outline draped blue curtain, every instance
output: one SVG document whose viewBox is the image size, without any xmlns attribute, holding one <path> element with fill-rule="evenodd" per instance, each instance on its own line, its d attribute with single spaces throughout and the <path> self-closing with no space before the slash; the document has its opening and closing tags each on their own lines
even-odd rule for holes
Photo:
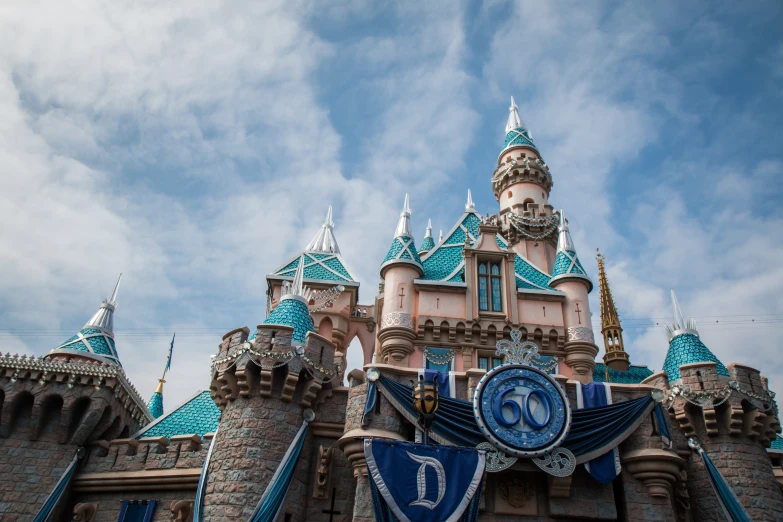
<svg viewBox="0 0 783 522">
<path fill-rule="evenodd" d="M 572 424 L 569 433 L 562 446 L 571 451 L 577 458 L 578 463 L 585 462 L 603 454 L 617 446 L 632 433 L 652 410 L 655 404 L 651 394 L 639 398 L 607 406 L 574 410 L 572 414 Z M 434 422 L 430 430 L 436 440 L 447 441 L 458 446 L 474 447 L 487 440 L 476 424 L 472 403 L 441 396 Z M 416 424 L 419 416 L 413 404 L 412 389 L 381 374 L 377 382 L 380 392 L 411 422 Z"/>
<path fill-rule="evenodd" d="M 670 433 L 663 409 L 662 404 L 659 403 L 654 406 L 654 415 L 656 426 L 662 442 L 671 448 L 672 444 L 671 434 Z"/>
<path fill-rule="evenodd" d="M 720 472 L 714 465 L 708 455 L 700 447 L 696 451 L 699 453 L 705 465 L 712 487 L 729 522 L 752 522 L 752 521 L 745 509 L 736 496 L 733 491 Z"/>
<path fill-rule="evenodd" d="M 34 522 L 44 522 L 48 519 L 66 491 L 75 472 L 78 461 L 80 460 L 84 453 L 83 449 L 79 447 L 73 459 L 47 498 L 34 519 Z"/>
<path fill-rule="evenodd" d="M 374 409 L 377 402 L 377 386 L 375 381 L 369 381 L 368 384 L 365 405 L 362 418 L 362 428 L 365 429 L 369 426 L 373 419 Z"/>
<path fill-rule="evenodd" d="M 123 500 L 122 505 L 118 519 L 118 522 L 149 522 L 152 518 L 157 500 Z"/>
<path fill-rule="evenodd" d="M 309 422 L 305 420 L 297 433 L 264 492 L 250 518 L 250 522 L 274 522 L 281 510 L 303 446 Z"/>
<path fill-rule="evenodd" d="M 203 504 L 204 500 L 208 469 L 211 459 L 215 443 L 219 429 L 219 424 L 218 427 L 215 431 L 211 440 L 208 452 L 203 465 L 198 484 L 194 503 L 193 518 L 193 522 L 201 522 L 203 515 Z"/>
</svg>

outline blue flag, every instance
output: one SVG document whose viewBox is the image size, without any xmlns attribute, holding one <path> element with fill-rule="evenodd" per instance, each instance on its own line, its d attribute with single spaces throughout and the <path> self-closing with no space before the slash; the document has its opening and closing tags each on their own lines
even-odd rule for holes
<svg viewBox="0 0 783 522">
<path fill-rule="evenodd" d="M 175 336 L 176 335 L 174 332 L 170 346 L 170 348 L 166 369 L 167 373 L 170 369 L 173 352 Z"/>
<path fill-rule="evenodd" d="M 373 483 L 372 488 L 378 492 L 385 506 L 376 506 L 376 520 L 387 520 L 386 516 L 377 512 L 387 507 L 399 522 L 455 522 L 461 520 L 469 505 L 473 506 L 477 518 L 481 481 L 485 467 L 485 454 L 473 448 L 427 445 L 381 439 L 365 439 L 365 454 L 368 470 Z"/>
</svg>

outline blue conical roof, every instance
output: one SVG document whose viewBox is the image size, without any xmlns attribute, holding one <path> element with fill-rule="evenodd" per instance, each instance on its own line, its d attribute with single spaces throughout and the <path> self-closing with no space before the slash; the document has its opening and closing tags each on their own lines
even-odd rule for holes
<svg viewBox="0 0 783 522">
<path fill-rule="evenodd" d="M 541 155 L 533 141 L 531 132 L 527 128 L 519 115 L 517 106 L 513 97 L 511 97 L 511 105 L 509 109 L 509 118 L 506 127 L 506 134 L 502 150 L 500 154 L 501 156 L 507 149 L 518 146 L 523 146 L 531 148 Z"/>
<path fill-rule="evenodd" d="M 560 220 L 557 253 L 554 267 L 550 284 L 552 286 L 556 286 L 558 282 L 568 279 L 579 279 L 584 281 L 588 286 L 588 292 L 592 291 L 593 286 L 591 281 L 584 268 L 578 258 L 573 242 L 571 238 L 568 224 L 565 218 L 563 210 L 560 210 Z"/>
<path fill-rule="evenodd" d="M 424 274 L 422 263 L 415 245 L 414 239 L 411 231 L 410 220 L 411 211 L 409 205 L 409 201 L 408 194 L 406 194 L 404 203 L 392 243 L 388 252 L 381 266 L 381 277 L 383 277 L 387 268 L 392 265 L 399 264 L 405 264 L 410 265 L 418 269 L 420 274 Z"/>
<path fill-rule="evenodd" d="M 673 317 L 673 323 L 667 326 L 669 333 L 669 348 L 664 362 L 663 369 L 667 375 L 669 382 L 677 382 L 681 380 L 680 367 L 686 364 L 705 362 L 715 362 L 718 375 L 729 376 L 729 372 L 725 366 L 709 349 L 700 339 L 694 319 L 685 319 L 678 304 L 674 290 L 671 290 Z"/>
<path fill-rule="evenodd" d="M 264 324 L 270 324 L 290 326 L 294 328 L 294 332 L 292 338 L 293 342 L 304 344 L 306 336 L 308 332 L 315 332 L 314 325 L 306 303 L 300 297 L 288 295 L 282 297 L 280 303 L 264 321 Z"/>
<path fill-rule="evenodd" d="M 164 412 L 163 407 L 163 397 L 161 392 L 156 391 L 152 396 L 147 406 L 150 412 L 156 419 L 163 415 Z"/>
<path fill-rule="evenodd" d="M 50 352 L 51 354 L 62 353 L 66 354 L 71 353 L 94 358 L 104 362 L 112 363 L 121 366 L 113 337 L 113 316 L 117 303 L 117 296 L 122 274 L 121 274 L 109 298 L 103 301 L 99 309 L 77 334 L 67 340 Z"/>
</svg>

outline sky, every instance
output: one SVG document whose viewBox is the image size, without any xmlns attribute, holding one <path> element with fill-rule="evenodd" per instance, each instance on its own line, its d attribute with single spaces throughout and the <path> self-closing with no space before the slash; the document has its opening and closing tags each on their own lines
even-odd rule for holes
<svg viewBox="0 0 783 522">
<path fill-rule="evenodd" d="M 405 192 L 409 193 L 418 243 L 428 222 L 447 231 L 461 215 L 469 188 L 481 214 L 499 211 L 489 181 L 502 145 L 510 95 L 514 97 L 554 178 L 550 203 L 566 211 L 581 260 L 596 281 L 595 247 L 603 252 L 632 363 L 660 370 L 668 347 L 663 325 L 670 319 L 669 288 L 675 289 L 685 316 L 695 317 L 703 340 L 724 363 L 739 362 L 761 369 L 777 391 L 783 389 L 783 363 L 778 346 L 783 319 L 783 151 L 780 144 L 783 95 L 783 5 L 779 2 L 546 2 L 524 1 L 339 2 L 87 0 L 75 4 L 54 0 L 2 2 L 0 12 L 0 351 L 41 355 L 68 339 L 90 318 L 123 272 L 115 320 L 117 347 L 126 372 L 145 400 L 152 394 L 163 369 L 172 332 L 178 333 L 163 400 L 167 410 L 209 385 L 209 365 L 223 334 L 243 324 L 253 328 L 264 319 L 266 275 L 300 251 L 317 231 L 329 205 L 334 205 L 335 232 L 345 260 L 361 281 L 360 302 L 371 304 L 379 281 L 379 267 L 391 241 Z M 362 364 L 357 342 L 348 349 L 349 369 Z M 591 296 L 594 326 L 599 324 L 597 290 Z"/>
</svg>

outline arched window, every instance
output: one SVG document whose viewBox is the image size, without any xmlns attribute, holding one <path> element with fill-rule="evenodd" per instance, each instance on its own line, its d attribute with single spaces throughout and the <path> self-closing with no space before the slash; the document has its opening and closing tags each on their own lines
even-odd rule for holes
<svg viewBox="0 0 783 522">
<path fill-rule="evenodd" d="M 502 312 L 502 295 L 501 272 L 500 263 L 480 262 L 478 268 L 479 306 L 480 311 Z"/>
</svg>

